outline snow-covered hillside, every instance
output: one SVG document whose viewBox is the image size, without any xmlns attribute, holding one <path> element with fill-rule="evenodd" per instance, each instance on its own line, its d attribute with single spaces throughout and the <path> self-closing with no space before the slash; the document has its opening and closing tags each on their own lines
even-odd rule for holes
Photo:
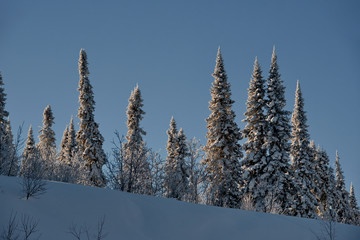
<svg viewBox="0 0 360 240">
<path fill-rule="evenodd" d="M 0 176 L 0 228 L 5 227 L 12 212 L 17 214 L 18 218 L 24 214 L 39 220 L 38 228 L 42 240 L 59 240 L 76 239 L 69 234 L 69 227 L 73 224 L 80 226 L 86 223 L 91 233 L 96 231 L 98 221 L 105 215 L 104 231 L 109 235 L 104 239 L 117 239 L 133 240 L 150 239 L 154 240 L 191 239 L 201 240 L 224 239 L 243 239 L 247 240 L 268 239 L 301 240 L 316 239 L 315 233 L 320 236 L 324 226 L 320 221 L 238 210 L 192 204 L 169 199 L 138 195 L 93 187 L 51 182 L 47 184 L 47 192 L 36 199 L 25 200 L 21 198 L 20 178 Z M 360 227 L 351 226 L 342 224 L 336 224 L 336 240 L 360 240 Z"/>
</svg>

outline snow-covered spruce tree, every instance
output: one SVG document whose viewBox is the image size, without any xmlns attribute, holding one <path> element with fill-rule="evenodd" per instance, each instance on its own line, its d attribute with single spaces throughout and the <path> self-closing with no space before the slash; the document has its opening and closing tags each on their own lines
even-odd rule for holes
<svg viewBox="0 0 360 240">
<path fill-rule="evenodd" d="M 48 105 L 45 109 L 43 113 L 43 125 L 39 132 L 40 133 L 39 138 L 38 149 L 41 155 L 44 159 L 48 159 L 49 157 L 54 155 L 56 152 L 55 133 L 51 128 L 54 123 L 54 117 L 50 106 Z"/>
<path fill-rule="evenodd" d="M 95 104 L 92 87 L 89 80 L 89 74 L 87 58 L 85 50 L 81 48 L 79 62 L 79 72 L 80 78 L 78 91 L 80 92 L 79 99 L 80 106 L 78 110 L 78 116 L 80 120 L 78 132 L 76 134 L 77 145 L 80 156 L 86 163 L 85 165 L 87 169 L 89 184 L 100 187 L 105 187 L 106 181 L 102 168 L 107 160 L 104 152 L 102 146 L 104 140 L 99 130 L 99 126 L 95 121 L 94 116 Z"/>
<path fill-rule="evenodd" d="M 4 85 L 1 73 L 0 74 L 0 174 L 5 175 L 6 175 L 7 171 L 6 167 L 8 164 L 9 157 L 10 153 L 8 152 L 9 148 L 6 141 L 6 130 L 8 113 L 5 109 L 6 96 L 3 85 Z"/>
<path fill-rule="evenodd" d="M 72 116 L 70 121 L 67 138 L 66 145 L 65 149 L 66 149 L 65 154 L 67 161 L 70 162 L 75 156 L 77 152 L 77 148 L 76 135 L 74 125 L 74 121 Z"/>
<path fill-rule="evenodd" d="M 14 143 L 12 131 L 10 122 L 10 118 L 9 117 L 6 123 L 5 134 L 6 132 L 5 140 L 5 144 L 8 148 L 8 155 L 9 157 L 6 162 L 5 166 L 3 166 L 4 173 L 8 176 L 16 176 L 18 172 L 19 168 L 18 162 L 18 158 L 16 150 Z"/>
<path fill-rule="evenodd" d="M 176 184 L 177 185 L 176 190 L 178 197 L 175 198 L 179 199 L 188 201 L 189 197 L 189 168 L 187 164 L 186 163 L 186 159 L 189 155 L 189 150 L 186 143 L 186 137 L 182 128 L 181 128 L 178 133 L 177 139 L 178 137 L 177 150 L 177 159 L 176 157 L 174 176 L 177 179 Z"/>
<path fill-rule="evenodd" d="M 312 151 L 309 144 L 310 144 L 306 114 L 304 107 L 304 101 L 300 87 L 299 80 L 297 84 L 294 109 L 291 120 L 292 126 L 291 150 L 290 150 L 293 172 L 294 170 L 294 181 L 299 190 L 298 194 L 294 196 L 295 206 L 295 215 L 300 217 L 315 218 L 317 217 L 316 210 L 318 203 L 314 194 L 317 192 L 314 180 L 314 176 L 316 176 L 314 160 L 312 155 Z"/>
<path fill-rule="evenodd" d="M 123 182 L 121 188 L 124 191 L 142 194 L 149 194 L 152 192 L 151 185 L 151 173 L 148 161 L 146 156 L 147 152 L 142 136 L 147 133 L 140 127 L 140 121 L 142 120 L 145 113 L 142 109 L 143 105 L 143 101 L 139 87 L 137 86 L 131 93 L 127 110 L 127 121 L 128 131 L 126 137 L 127 142 L 123 144 L 123 163 L 122 176 Z"/>
<path fill-rule="evenodd" d="M 235 114 L 231 108 L 234 102 L 231 98 L 230 84 L 228 83 L 220 48 L 218 50 L 215 69 L 213 75 L 214 79 L 211 90 L 211 100 L 209 103 L 209 108 L 211 112 L 210 116 L 206 119 L 208 132 L 206 136 L 207 142 L 205 149 L 205 157 L 202 163 L 205 167 L 205 181 L 207 186 L 205 190 L 206 203 L 209 205 L 220 206 L 232 208 L 238 208 L 240 201 L 240 193 L 239 186 L 241 179 L 241 168 L 239 160 L 243 157 L 239 141 L 241 138 L 240 130 L 235 121 Z"/>
<path fill-rule="evenodd" d="M 25 146 L 23 151 L 20 169 L 20 176 L 24 176 L 31 170 L 31 166 L 35 161 L 38 162 L 39 162 L 39 154 L 35 144 L 35 142 L 33 134 L 32 126 L 30 126 L 28 133 L 27 139 L 25 143 Z"/>
<path fill-rule="evenodd" d="M 246 118 L 242 121 L 246 123 L 244 130 L 243 128 L 242 136 L 248 140 L 242 145 L 246 155 L 241 163 L 243 173 L 242 175 L 243 179 L 242 193 L 244 196 L 250 194 L 254 201 L 255 210 L 266 212 L 266 207 L 264 201 L 270 187 L 268 182 L 270 175 L 267 168 L 268 164 L 267 158 L 266 139 L 266 135 L 268 128 L 264 111 L 266 103 L 265 96 L 265 81 L 262 76 L 262 73 L 256 57 L 253 72 L 250 82 L 248 92 L 247 108 L 245 114 Z"/>
<path fill-rule="evenodd" d="M 166 190 L 165 196 L 169 198 L 177 198 L 175 197 L 176 191 L 176 183 L 174 177 L 173 179 L 174 166 L 177 156 L 177 151 L 176 151 L 178 139 L 177 136 L 178 131 L 177 128 L 176 123 L 173 117 L 172 117 L 170 121 L 170 127 L 167 131 L 168 138 L 166 150 L 167 150 L 167 160 L 165 164 L 165 177 L 164 182 L 165 192 Z"/>
<path fill-rule="evenodd" d="M 271 60 L 271 64 L 267 83 L 266 96 L 267 94 L 266 110 L 266 120 L 268 125 L 265 143 L 268 154 L 267 165 L 264 170 L 266 174 L 264 181 L 266 182 L 266 195 L 270 196 L 274 196 L 274 203 L 279 206 L 278 212 L 288 215 L 293 215 L 292 206 L 292 196 L 297 192 L 292 179 L 293 173 L 289 163 L 290 139 L 291 128 L 289 116 L 290 112 L 284 109 L 286 105 L 285 92 L 285 87 L 280 77 L 279 69 L 274 47 Z M 271 210 L 267 205 L 265 210 L 267 211 Z"/>
<path fill-rule="evenodd" d="M 337 221 L 342 223 L 351 224 L 351 209 L 349 203 L 349 194 L 346 189 L 345 184 L 345 182 L 343 172 L 340 164 L 340 160 L 338 152 L 336 150 L 336 159 L 335 163 L 336 169 L 336 190 L 338 197 L 336 205 L 337 215 Z"/>
<path fill-rule="evenodd" d="M 353 184 L 351 183 L 349 199 L 349 204 L 352 212 L 351 217 L 351 224 L 356 225 L 360 225 L 360 212 L 355 195 Z"/>
<path fill-rule="evenodd" d="M 76 134 L 74 128 L 73 118 L 71 118 L 69 126 L 66 126 L 66 129 L 64 130 L 63 137 L 61 143 L 61 149 L 59 155 L 59 161 L 70 166 L 71 164 L 72 159 L 76 153 Z"/>
<path fill-rule="evenodd" d="M 310 145 L 314 153 L 315 168 L 318 178 L 315 179 L 315 182 L 318 192 L 315 193 L 317 199 L 319 203 L 318 210 L 317 208 L 317 213 L 321 218 L 331 220 L 335 220 L 334 217 L 336 213 L 334 209 L 335 204 L 333 192 L 335 186 L 334 186 L 331 173 L 329 168 L 329 164 L 330 160 L 325 150 L 322 149 L 318 146 L 316 150 L 313 140 Z"/>
<path fill-rule="evenodd" d="M 188 150 L 186 143 L 186 138 L 182 129 L 177 133 L 176 124 L 174 119 L 172 116 L 170 123 L 170 128 L 167 132 L 168 136 L 168 140 L 167 151 L 168 152 L 167 161 L 165 167 L 165 180 L 166 196 L 170 198 L 174 198 L 180 200 L 187 200 L 189 193 L 189 182 L 188 184 L 189 170 L 187 164 L 186 166 L 185 158 L 189 155 Z"/>
<path fill-rule="evenodd" d="M 66 157 L 66 152 L 67 140 L 69 129 L 69 128 L 67 125 L 64 131 L 60 146 L 60 151 L 58 157 L 59 161 L 61 162 L 65 162 L 67 160 Z"/>
<path fill-rule="evenodd" d="M 54 117 L 50 106 L 48 105 L 45 109 L 43 113 L 43 125 L 41 129 L 39 131 L 40 135 L 38 136 L 39 138 L 39 142 L 37 146 L 40 156 L 43 161 L 44 171 L 44 177 L 48 179 L 52 179 L 54 172 L 53 172 L 55 167 L 56 157 L 56 152 L 55 133 L 51 128 L 54 123 Z"/>
</svg>

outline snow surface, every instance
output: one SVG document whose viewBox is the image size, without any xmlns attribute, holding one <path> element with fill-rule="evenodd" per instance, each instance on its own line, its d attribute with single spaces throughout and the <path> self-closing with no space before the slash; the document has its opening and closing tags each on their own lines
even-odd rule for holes
<svg viewBox="0 0 360 240">
<path fill-rule="evenodd" d="M 25 200 L 21 198 L 20 178 L 0 176 L 0 228 L 5 227 L 12 211 L 17 213 L 18 217 L 22 214 L 26 214 L 39 220 L 39 230 L 42 234 L 40 239 L 51 240 L 60 240 L 75 239 L 68 233 L 69 227 L 72 223 L 79 225 L 88 224 L 90 231 L 95 231 L 99 219 L 105 215 L 105 230 L 108 234 L 106 240 L 116 239 L 137 240 L 147 239 L 158 240 L 194 239 L 199 240 L 204 239 L 208 240 L 217 239 L 239 239 L 252 240 L 274 239 L 278 240 L 285 239 L 299 240 L 316 239 L 315 233 L 320 234 L 322 227 L 321 221 L 239 210 L 205 206 L 182 202 L 172 199 L 139 195 L 87 186 L 52 182 L 47 183 L 47 192 L 36 199 Z M 360 240 L 360 227 L 341 224 L 336 224 L 336 240 Z"/>
</svg>

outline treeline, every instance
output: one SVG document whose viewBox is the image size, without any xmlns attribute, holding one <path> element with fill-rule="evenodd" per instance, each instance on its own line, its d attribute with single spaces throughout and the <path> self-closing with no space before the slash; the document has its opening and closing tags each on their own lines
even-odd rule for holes
<svg viewBox="0 0 360 240">
<path fill-rule="evenodd" d="M 227 77 L 221 52 L 219 47 L 217 55 L 209 105 L 211 113 L 207 120 L 207 143 L 203 147 L 197 139 L 187 140 L 183 129 L 178 130 L 175 119 L 171 118 L 168 131 L 167 152 L 166 160 L 148 147 L 143 138 L 146 133 L 140 124 L 144 116 L 142 95 L 138 85 L 131 93 L 127 110 L 127 121 L 128 131 L 125 138 L 116 131 L 111 157 L 105 154 L 102 146 L 104 141 L 94 117 L 95 103 L 90 79 L 86 52 L 81 49 L 79 61 L 79 100 L 80 106 L 78 110 L 79 129 L 76 133 L 72 117 L 63 134 L 59 152 L 55 143 L 55 134 L 52 129 L 54 118 L 50 105 L 43 112 L 43 125 L 39 132 L 39 143 L 35 143 L 32 127 L 31 126 L 22 152 L 21 130 L 14 140 L 10 124 L 9 114 L 5 109 L 6 96 L 0 74 L 0 175 L 16 176 L 74 183 L 103 187 L 134 193 L 161 196 L 195 203 L 311 218 L 318 218 L 350 224 L 360 225 L 360 214 L 352 185 L 349 193 L 346 189 L 338 153 L 336 153 L 335 174 L 326 151 L 310 140 L 304 103 L 299 82 L 296 89 L 294 110 L 292 114 L 286 110 L 285 88 L 281 79 L 274 48 L 268 79 L 264 78 L 259 64 L 256 58 L 248 92 L 247 108 L 244 121 L 247 125 L 241 130 L 235 121 L 236 114 L 232 109 L 231 89 Z M 243 138 L 245 143 L 239 144 Z"/>
</svg>

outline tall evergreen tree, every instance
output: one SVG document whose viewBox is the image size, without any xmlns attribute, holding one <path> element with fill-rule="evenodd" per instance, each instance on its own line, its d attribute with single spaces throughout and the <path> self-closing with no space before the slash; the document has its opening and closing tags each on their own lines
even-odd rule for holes
<svg viewBox="0 0 360 240">
<path fill-rule="evenodd" d="M 166 194 L 166 197 L 173 198 L 174 198 L 176 189 L 176 185 L 173 178 L 174 164 L 176 160 L 177 154 L 176 155 L 177 135 L 177 128 L 176 123 L 173 117 L 172 117 L 170 121 L 170 127 L 167 131 L 168 138 L 167 145 L 166 150 L 167 148 L 167 160 L 165 164 L 165 177 L 164 182 Z"/>
<path fill-rule="evenodd" d="M 296 215 L 301 217 L 316 218 L 316 209 L 318 205 L 317 199 L 315 198 L 316 186 L 314 180 L 314 176 L 316 176 L 314 162 L 311 149 L 309 144 L 310 144 L 306 114 L 304 107 L 304 101 L 300 87 L 299 81 L 298 80 L 296 91 L 294 111 L 291 118 L 292 126 L 291 150 L 290 150 L 292 165 L 294 172 L 294 179 L 296 184 L 299 189 L 298 195 L 295 198 L 296 210 L 295 208 Z"/>
<path fill-rule="evenodd" d="M 0 174 L 6 175 L 7 171 L 6 166 L 8 165 L 9 153 L 9 146 L 7 145 L 6 138 L 6 130 L 8 113 L 5 109 L 6 95 L 3 85 L 4 85 L 1 73 L 0 74 Z"/>
<path fill-rule="evenodd" d="M 53 180 L 55 176 L 56 152 L 55 133 L 51 128 L 54 123 L 54 119 L 52 111 L 50 106 L 48 105 L 45 109 L 43 113 L 43 125 L 39 132 L 40 133 L 39 138 L 39 142 L 37 146 L 40 155 L 39 155 L 42 161 L 43 173 L 43 177 L 46 179 Z"/>
<path fill-rule="evenodd" d="M 102 168 L 107 160 L 104 152 L 102 146 L 104 140 L 99 131 L 99 125 L 95 121 L 94 116 L 95 104 L 92 87 L 89 80 L 89 74 L 87 58 L 85 50 L 81 48 L 79 62 L 79 72 L 80 78 L 78 91 L 80 92 L 79 99 L 80 106 L 78 110 L 78 116 L 80 120 L 80 126 L 76 136 L 78 150 L 81 158 L 86 162 L 86 166 L 89 177 L 90 184 L 100 187 L 104 187 L 106 184 L 106 180 Z"/>
<path fill-rule="evenodd" d="M 56 150 L 55 136 L 55 132 L 51 128 L 54 123 L 54 117 L 50 106 L 48 105 L 45 109 L 43 113 L 43 125 L 39 132 L 40 133 L 39 138 L 38 149 L 40 153 L 42 158 L 48 161 L 55 156 Z"/>
<path fill-rule="evenodd" d="M 241 182 L 241 168 L 239 160 L 243 157 L 239 142 L 242 138 L 238 127 L 235 121 L 235 114 L 231 109 L 234 102 L 231 98 L 230 84 L 227 79 L 220 47 L 218 50 L 215 69 L 213 75 L 214 79 L 211 90 L 211 100 L 209 103 L 209 108 L 211 112 L 210 116 L 206 119 L 208 132 L 206 136 L 207 142 L 205 149 L 206 155 L 202 163 L 205 165 L 205 173 L 207 185 L 206 193 L 207 204 L 212 205 L 233 208 L 239 207 L 240 197 L 239 185 Z"/>
<path fill-rule="evenodd" d="M 75 131 L 73 117 L 71 117 L 67 138 L 66 145 L 66 157 L 68 160 L 68 162 L 72 160 L 76 154 L 77 150 L 76 134 Z"/>
<path fill-rule="evenodd" d="M 59 155 L 59 160 L 64 163 L 68 165 L 70 165 L 72 160 L 74 157 L 76 153 L 76 135 L 74 127 L 73 118 L 72 116 L 70 122 L 69 126 L 66 126 L 66 129 L 64 130 L 63 137 L 61 143 L 61 149 Z"/>
<path fill-rule="evenodd" d="M 138 86 L 131 92 L 131 94 L 127 110 L 127 121 L 128 131 L 126 137 L 127 142 L 123 146 L 124 159 L 123 160 L 122 178 L 124 181 L 121 187 L 123 191 L 145 194 L 151 194 L 151 174 L 149 164 L 146 157 L 147 150 L 142 136 L 146 134 L 146 133 L 140 125 L 140 121 L 142 120 L 145 113 L 142 109 L 143 105 L 143 100 L 141 96 L 141 92 Z"/>
<path fill-rule="evenodd" d="M 60 150 L 58 158 L 60 162 L 65 162 L 67 161 L 66 156 L 67 139 L 69 130 L 69 128 L 67 125 L 64 131 L 60 146 Z"/>
<path fill-rule="evenodd" d="M 167 132 L 168 136 L 167 153 L 168 151 L 167 161 L 165 165 L 165 180 L 166 196 L 170 198 L 175 198 L 179 200 L 185 200 L 189 192 L 189 188 L 188 177 L 189 177 L 188 168 L 185 162 L 185 158 L 189 155 L 188 150 L 186 143 L 186 138 L 184 134 L 182 128 L 178 133 L 176 127 L 176 122 L 172 116 L 170 123 L 170 127 Z"/>
<path fill-rule="evenodd" d="M 356 198 L 354 190 L 353 184 L 351 183 L 349 199 L 349 204 L 352 212 L 351 217 L 351 224 L 356 225 L 360 225 L 360 212 L 359 207 L 358 207 Z"/>
<path fill-rule="evenodd" d="M 266 121 L 264 112 L 266 104 L 265 95 L 265 81 L 262 76 L 262 73 L 256 57 L 253 72 L 248 91 L 247 109 L 244 115 L 247 117 L 242 121 L 247 123 L 243 131 L 243 137 L 248 139 L 243 145 L 246 154 L 242 162 L 243 176 L 243 184 L 242 193 L 245 195 L 250 194 L 254 200 L 255 208 L 260 211 L 265 211 L 265 198 L 268 192 L 268 182 L 271 173 L 267 171 L 268 162 L 266 144 L 266 134 L 268 131 L 268 126 Z"/>
<path fill-rule="evenodd" d="M 329 195 L 327 199 L 327 210 L 328 208 L 327 214 L 327 218 L 332 221 L 337 221 L 338 218 L 337 213 L 337 200 L 339 199 L 338 192 L 334 189 L 336 189 L 336 181 L 335 177 L 334 170 L 331 166 L 329 166 L 328 171 L 329 179 L 328 177 L 329 182 L 328 184 L 330 191 L 329 190 Z"/>
<path fill-rule="evenodd" d="M 349 194 L 346 189 L 345 184 L 345 182 L 343 172 L 340 164 L 340 160 L 338 152 L 336 150 L 336 159 L 335 163 L 336 169 L 336 191 L 338 195 L 336 210 L 337 210 L 337 217 L 338 217 L 337 221 L 342 223 L 351 224 L 351 212 L 349 202 Z"/>
<path fill-rule="evenodd" d="M 5 139 L 5 146 L 9 147 L 8 148 L 7 153 L 8 151 L 8 156 L 9 156 L 6 162 L 5 166 L 3 166 L 4 173 L 8 176 L 16 176 L 19 170 L 18 159 L 14 143 L 12 131 L 10 122 L 10 118 L 9 117 L 6 123 L 5 134 L 6 132 Z"/>
<path fill-rule="evenodd" d="M 178 138 L 177 149 L 177 156 L 175 176 L 177 180 L 177 191 L 182 198 L 183 200 L 187 200 L 189 197 L 189 167 L 186 162 L 186 158 L 189 157 L 189 151 L 186 140 L 187 141 L 186 137 L 182 128 L 181 128 L 178 133 L 177 138 Z"/>
<path fill-rule="evenodd" d="M 31 167 L 30 165 L 31 165 L 33 161 L 37 161 L 39 157 L 38 151 L 36 147 L 34 138 L 33 133 L 32 127 L 31 125 L 28 132 L 27 141 L 26 139 L 25 145 L 22 156 L 20 171 L 20 175 L 23 176 L 28 172 Z"/>
<path fill-rule="evenodd" d="M 317 214 L 324 219 L 336 220 L 333 218 L 336 214 L 334 208 L 335 204 L 333 192 L 335 186 L 334 185 L 331 179 L 332 175 L 329 168 L 329 164 L 330 160 L 325 150 L 320 149 L 319 145 L 315 150 L 315 144 L 312 144 L 311 147 L 313 149 L 314 155 L 315 168 L 318 178 L 315 179 L 315 183 L 318 191 L 315 194 L 319 203 Z"/>
<path fill-rule="evenodd" d="M 277 61 L 277 57 L 275 53 L 275 47 L 274 47 L 271 60 L 271 64 L 267 84 L 266 94 L 267 96 L 266 109 L 266 119 L 268 126 L 266 137 L 266 146 L 268 153 L 268 163 L 264 170 L 268 175 L 266 181 L 267 195 L 271 194 L 275 197 L 274 202 L 280 207 L 279 212 L 290 215 L 292 214 L 292 201 L 291 201 L 293 194 L 296 194 L 296 190 L 292 179 L 293 173 L 289 165 L 290 137 L 291 127 L 289 118 L 290 112 L 284 109 L 286 105 L 285 92 L 285 87 L 280 77 L 279 68 Z"/>
</svg>

